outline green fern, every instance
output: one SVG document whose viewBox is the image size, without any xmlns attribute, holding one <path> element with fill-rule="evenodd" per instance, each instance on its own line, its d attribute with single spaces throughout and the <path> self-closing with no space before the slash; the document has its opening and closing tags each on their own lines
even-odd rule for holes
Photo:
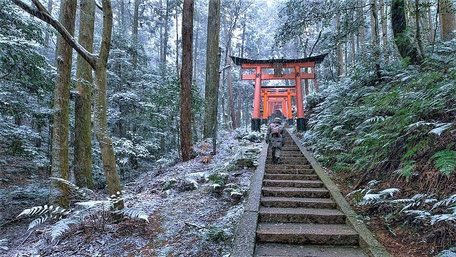
<svg viewBox="0 0 456 257">
<path fill-rule="evenodd" d="M 406 161 L 402 163 L 401 164 L 402 168 L 400 170 L 399 168 L 400 175 L 404 176 L 407 180 L 411 177 L 415 168 L 415 161 L 413 160 L 409 160 L 411 161 Z"/>
<path fill-rule="evenodd" d="M 450 177 L 451 173 L 455 170 L 456 164 L 456 151 L 448 150 L 450 149 L 445 149 L 434 154 L 430 159 L 434 159 L 435 167 L 439 169 L 440 172 L 448 177 Z"/>
</svg>

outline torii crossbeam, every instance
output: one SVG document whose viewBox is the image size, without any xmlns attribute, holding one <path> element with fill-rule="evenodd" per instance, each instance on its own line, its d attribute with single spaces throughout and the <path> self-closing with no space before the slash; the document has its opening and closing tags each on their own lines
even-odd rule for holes
<svg viewBox="0 0 456 257">
<path fill-rule="evenodd" d="M 308 80 L 309 79 L 313 80 L 318 92 L 318 84 L 315 75 L 315 65 L 322 62 L 327 54 L 298 59 L 282 59 L 260 60 L 254 60 L 230 56 L 236 65 L 241 65 L 241 69 L 246 69 L 255 70 L 252 74 L 242 74 L 242 80 L 255 80 L 254 100 L 252 118 L 252 130 L 259 131 L 261 124 L 261 117 L 265 121 L 278 110 L 291 122 L 293 118 L 292 113 L 292 97 L 295 97 L 296 103 L 297 129 L 301 131 L 305 130 L 302 88 L 302 79 Z M 271 87 L 263 87 L 261 84 L 262 80 L 295 80 L 295 86 Z M 263 98 L 263 115 L 261 116 L 261 98 Z M 289 73 L 282 74 L 282 69 L 291 70 Z M 274 73 L 267 73 L 268 70 L 274 69 Z M 301 69 L 309 70 L 310 68 L 310 72 L 306 72 Z"/>
</svg>

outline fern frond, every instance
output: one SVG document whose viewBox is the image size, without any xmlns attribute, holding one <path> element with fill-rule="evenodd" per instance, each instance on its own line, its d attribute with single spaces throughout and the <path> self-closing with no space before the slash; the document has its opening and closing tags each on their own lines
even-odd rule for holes
<svg viewBox="0 0 456 257">
<path fill-rule="evenodd" d="M 17 217 L 17 218 L 24 217 L 28 217 L 37 216 L 45 214 L 49 214 L 53 216 L 64 216 L 69 215 L 70 211 L 65 209 L 58 206 L 49 205 L 46 205 L 42 206 L 37 206 L 27 209 L 23 210 Z"/>
<path fill-rule="evenodd" d="M 38 226 L 47 221 L 50 217 L 50 215 L 49 214 L 45 214 L 43 215 L 42 215 L 36 219 L 35 219 L 31 222 L 29 223 L 28 230 L 30 230 L 36 227 L 37 226 Z"/>
<path fill-rule="evenodd" d="M 55 223 L 51 231 L 51 241 L 53 241 L 59 237 L 60 237 L 66 232 L 70 230 L 70 225 L 75 224 L 79 224 L 80 222 L 81 221 L 76 219 L 70 218 L 65 218 Z"/>
<path fill-rule="evenodd" d="M 439 201 L 433 205 L 432 209 L 439 208 L 437 207 L 445 206 L 447 207 L 453 204 L 456 204 L 456 194 L 454 194 L 443 200 Z"/>
<path fill-rule="evenodd" d="M 23 210 L 17 217 L 18 218 L 23 216 L 24 217 L 29 216 L 40 215 L 48 212 L 49 210 L 49 206 L 47 205 L 43 205 L 45 206 L 37 206 L 27 209 Z"/>
<path fill-rule="evenodd" d="M 85 209 L 89 209 L 96 208 L 100 207 L 108 209 L 112 207 L 112 205 L 111 201 L 107 200 L 100 200 L 96 201 L 92 201 L 78 202 L 74 204 L 84 207 Z"/>
<path fill-rule="evenodd" d="M 125 208 L 119 211 L 116 211 L 116 213 L 119 213 L 127 217 L 132 218 L 136 218 L 144 220 L 147 222 L 149 222 L 148 217 L 148 215 L 142 210 L 135 208 Z"/>
<path fill-rule="evenodd" d="M 66 185 L 70 188 L 71 192 L 75 193 L 78 197 L 86 198 L 89 195 L 94 195 L 94 193 L 92 190 L 85 188 L 81 188 L 77 186 L 71 182 L 67 180 L 61 178 L 55 177 L 50 177 L 50 179 L 62 184 Z"/>
<path fill-rule="evenodd" d="M 450 149 L 445 149 L 434 154 L 430 159 L 434 159 L 435 165 L 439 170 L 440 172 L 448 177 L 450 177 L 451 173 L 455 170 L 456 164 L 456 151 L 448 150 Z"/>
</svg>

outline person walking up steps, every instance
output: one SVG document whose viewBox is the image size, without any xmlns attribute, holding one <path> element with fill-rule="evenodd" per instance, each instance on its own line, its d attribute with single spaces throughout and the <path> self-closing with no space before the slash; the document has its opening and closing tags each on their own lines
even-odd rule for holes
<svg viewBox="0 0 456 257">
<path fill-rule="evenodd" d="M 267 133 L 266 136 L 266 141 L 269 145 L 269 147 L 271 147 L 273 163 L 276 164 L 281 164 L 282 162 L 280 158 L 281 150 L 281 149 L 284 145 L 285 142 L 284 137 L 284 131 L 283 127 L 281 123 L 282 122 L 281 118 L 277 117 L 273 119 L 273 121 L 268 127 Z"/>
</svg>

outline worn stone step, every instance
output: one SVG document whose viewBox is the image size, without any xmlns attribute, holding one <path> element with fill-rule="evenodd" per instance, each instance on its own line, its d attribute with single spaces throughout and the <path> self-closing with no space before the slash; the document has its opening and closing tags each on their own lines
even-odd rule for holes
<svg viewBox="0 0 456 257">
<path fill-rule="evenodd" d="M 356 231 L 347 225 L 337 224 L 314 224 L 292 223 L 259 223 L 257 229 L 257 238 L 258 242 L 277 243 L 302 244 L 329 245 L 359 245 L 359 237 Z"/>
<path fill-rule="evenodd" d="M 329 246 L 307 245 L 274 244 L 272 243 L 260 243 L 256 244 L 255 251 L 255 257 L 287 256 L 288 257 L 355 257 L 369 257 L 361 248 L 354 246 Z"/>
<path fill-rule="evenodd" d="M 281 150 L 284 151 L 299 151 L 300 153 L 300 150 L 298 146 L 294 146 L 290 147 L 284 146 L 286 147 L 282 147 Z"/>
<path fill-rule="evenodd" d="M 290 169 L 278 167 L 270 167 L 265 170 L 265 174 L 316 174 L 314 170 L 309 168 L 294 169 Z"/>
<path fill-rule="evenodd" d="M 309 162 L 304 157 L 292 158 L 287 158 L 281 157 L 282 163 L 283 161 L 282 165 L 285 164 L 303 165 L 308 165 Z M 266 162 L 268 164 L 272 164 L 272 157 L 270 158 L 268 158 Z"/>
<path fill-rule="evenodd" d="M 289 208 L 267 207 L 260 207 L 259 214 L 259 222 L 272 222 L 295 223 L 302 223 L 325 224 L 345 224 L 345 220 L 346 216 L 340 211 L 336 209 L 328 209 L 306 208 Z"/>
<path fill-rule="evenodd" d="M 318 175 L 314 174 L 281 174 L 267 173 L 264 175 L 264 179 L 279 180 L 317 180 L 319 179 Z"/>
<path fill-rule="evenodd" d="M 329 198 L 310 198 L 288 197 L 261 197 L 261 205 L 267 207 L 279 207 L 294 208 L 298 207 L 313 208 L 318 208 L 322 209 L 327 208 L 336 208 L 336 203 Z"/>
<path fill-rule="evenodd" d="M 330 196 L 329 192 L 327 189 L 323 188 L 305 188 L 283 187 L 264 187 L 263 186 L 262 191 L 263 196 L 287 197 L 307 197 L 322 198 L 326 198 Z"/>
<path fill-rule="evenodd" d="M 275 180 L 265 179 L 264 178 L 263 183 L 264 186 L 281 187 L 322 187 L 324 183 L 318 180 Z"/>
<path fill-rule="evenodd" d="M 291 169 L 307 169 L 311 168 L 311 165 L 309 164 L 276 164 L 266 163 L 265 169 L 266 168 L 274 168 Z"/>
</svg>

